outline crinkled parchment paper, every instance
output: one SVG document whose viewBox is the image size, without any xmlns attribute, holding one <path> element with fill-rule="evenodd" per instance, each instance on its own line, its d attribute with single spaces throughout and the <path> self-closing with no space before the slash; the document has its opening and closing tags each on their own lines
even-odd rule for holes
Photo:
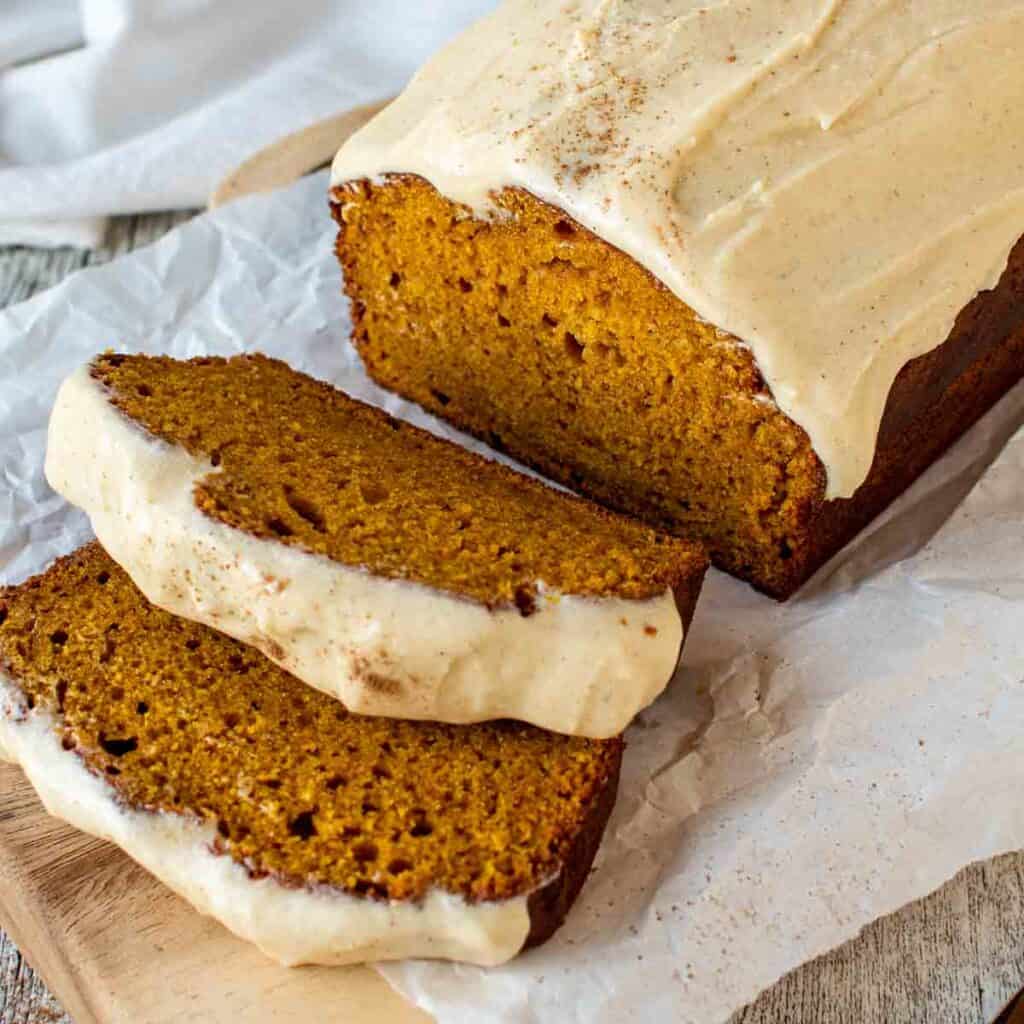
<svg viewBox="0 0 1024 1024">
<path fill-rule="evenodd" d="M 392 984 L 443 1021 L 721 1022 L 784 973 L 854 936 L 868 922 L 934 890 L 972 861 L 1024 846 L 1024 580 L 1024 432 L 1024 390 L 1017 389 L 798 597 L 781 606 L 718 573 L 710 573 L 680 672 L 664 697 L 631 727 L 620 798 L 594 872 L 568 921 L 552 941 L 498 970 L 413 961 L 380 968 Z M 370 384 L 349 347 L 322 174 L 275 195 L 248 200 L 191 222 L 146 250 L 74 276 L 58 288 L 0 314 L 0 575 L 18 581 L 89 536 L 86 522 L 49 491 L 42 474 L 46 419 L 59 380 L 94 353 L 108 347 L 179 355 L 264 350 L 443 434 L 454 432 Z"/>
</svg>

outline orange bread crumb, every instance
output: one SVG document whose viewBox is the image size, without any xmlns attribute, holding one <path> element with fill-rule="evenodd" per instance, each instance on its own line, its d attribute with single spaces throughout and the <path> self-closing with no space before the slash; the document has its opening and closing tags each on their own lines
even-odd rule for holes
<svg viewBox="0 0 1024 1024">
<path fill-rule="evenodd" d="M 530 611 L 539 582 L 557 593 L 642 599 L 664 593 L 668 588 L 697 588 L 707 562 L 700 548 L 565 494 L 397 420 L 275 360 L 258 355 L 179 361 L 167 358 L 110 354 L 95 359 L 91 374 L 107 388 L 112 404 L 151 433 L 212 462 L 212 472 L 195 489 L 195 502 L 205 514 L 256 536 L 274 539 L 386 577 L 412 580 L 492 606 L 517 604 L 524 613 Z"/>
</svg>

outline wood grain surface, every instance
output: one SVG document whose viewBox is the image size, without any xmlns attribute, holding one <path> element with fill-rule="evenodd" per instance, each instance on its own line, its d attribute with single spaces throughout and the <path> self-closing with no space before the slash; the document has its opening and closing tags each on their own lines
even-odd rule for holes
<svg viewBox="0 0 1024 1024">
<path fill-rule="evenodd" d="M 423 1015 L 411 1013 L 367 970 L 359 972 L 363 982 L 324 969 L 282 971 L 185 906 L 114 849 L 47 818 L 17 769 L 0 765 L 0 907 L 33 962 L 63 1001 L 62 1008 L 7 934 L 0 932 L 0 1024 L 157 1024 L 164 1021 L 277 1020 L 309 1024 L 423 1020 Z M 1012 854 L 966 870 L 936 894 L 874 924 L 841 949 L 792 973 L 734 1018 L 733 1024 L 991 1024 L 1024 983 L 1024 854 Z M 107 260 L 155 238 L 185 218 L 185 213 L 114 219 L 105 247 L 97 251 L 0 249 L 0 307 L 26 298 L 82 267 Z M 214 1016 L 198 997 L 204 984 L 214 984 L 237 1000 L 230 1016 Z M 299 983 L 321 1008 L 295 1017 L 296 1005 L 279 996 Z"/>
</svg>

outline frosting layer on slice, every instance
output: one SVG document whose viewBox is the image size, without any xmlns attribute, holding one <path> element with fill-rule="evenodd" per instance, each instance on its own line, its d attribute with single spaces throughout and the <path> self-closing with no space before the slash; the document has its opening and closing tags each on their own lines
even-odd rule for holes
<svg viewBox="0 0 1024 1024">
<path fill-rule="evenodd" d="M 274 538 L 258 536 L 207 514 L 196 502 L 196 491 L 219 472 L 210 460 L 156 438 L 112 404 L 110 391 L 85 367 L 62 385 L 50 424 L 46 472 L 52 487 L 87 512 L 100 541 L 152 602 L 175 613 L 212 626 L 254 646 L 302 680 L 340 699 L 349 710 L 376 715 L 464 723 L 509 717 L 565 733 L 598 737 L 618 735 L 637 712 L 659 695 L 674 672 L 683 639 L 683 626 L 672 588 L 643 599 L 560 594 L 536 580 L 527 616 L 515 603 L 494 607 L 412 581 L 386 577 Z"/>
<path fill-rule="evenodd" d="M 888 392 L 902 365 L 944 342 L 959 311 L 978 293 L 995 285 L 1024 226 L 1024 4 L 1019 0 L 772 0 L 765 2 L 682 0 L 509 0 L 429 61 L 401 96 L 343 146 L 333 163 L 333 183 L 397 172 L 416 173 L 482 218 L 494 215 L 491 194 L 515 185 L 558 207 L 648 269 L 697 314 L 749 344 L 780 408 L 806 431 L 827 472 L 827 498 L 849 497 L 867 477 Z"/>
</svg>

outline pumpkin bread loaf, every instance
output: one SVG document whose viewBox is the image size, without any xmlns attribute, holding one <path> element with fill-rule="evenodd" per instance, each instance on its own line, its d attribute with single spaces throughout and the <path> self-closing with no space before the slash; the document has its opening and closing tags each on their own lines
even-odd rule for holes
<svg viewBox="0 0 1024 1024">
<path fill-rule="evenodd" d="M 234 639 L 151 606 L 96 542 L 25 583 L 0 592 L 0 752 L 23 766 L 51 813 L 115 843 L 186 898 L 283 962 L 340 963 L 405 956 L 443 957 L 496 964 L 555 931 L 586 877 L 615 795 L 623 743 L 564 737 L 510 721 L 461 727 L 355 716 Z"/>
<path fill-rule="evenodd" d="M 397 98 L 342 145 L 332 165 L 331 194 L 355 344 L 374 380 L 572 488 L 661 529 L 705 541 L 716 564 L 777 597 L 787 597 L 1024 375 L 1024 198 L 1019 138 L 1024 134 L 1024 10 L 997 0 L 958 5 L 929 0 L 905 4 L 722 3 L 505 0 L 427 61 Z"/>
<path fill-rule="evenodd" d="M 105 354 L 64 383 L 51 420 L 46 474 L 55 488 L 89 514 L 99 539 L 151 600 L 170 611 L 207 623 L 259 648 L 295 675 L 341 699 L 350 710 L 380 715 L 458 722 L 514 717 L 570 734 L 614 736 L 663 689 L 673 673 L 707 563 L 700 548 L 560 492 L 409 425 L 267 357 L 203 358 L 185 362 L 162 358 Z"/>
<path fill-rule="evenodd" d="M 825 500 L 825 472 L 805 432 L 777 407 L 748 347 L 701 319 L 636 262 L 555 208 L 519 189 L 504 189 L 495 200 L 507 217 L 480 221 L 415 175 L 393 175 L 380 182 L 358 181 L 334 189 L 332 207 L 339 226 L 337 251 L 353 313 L 353 340 L 370 375 L 381 384 L 567 486 L 665 531 L 702 540 L 716 565 L 778 598 L 786 598 L 889 503 L 1024 374 L 1024 244 L 1017 245 L 998 287 L 977 297 L 961 314 L 946 344 L 906 365 L 892 386 L 870 475 L 852 498 Z"/>
</svg>

